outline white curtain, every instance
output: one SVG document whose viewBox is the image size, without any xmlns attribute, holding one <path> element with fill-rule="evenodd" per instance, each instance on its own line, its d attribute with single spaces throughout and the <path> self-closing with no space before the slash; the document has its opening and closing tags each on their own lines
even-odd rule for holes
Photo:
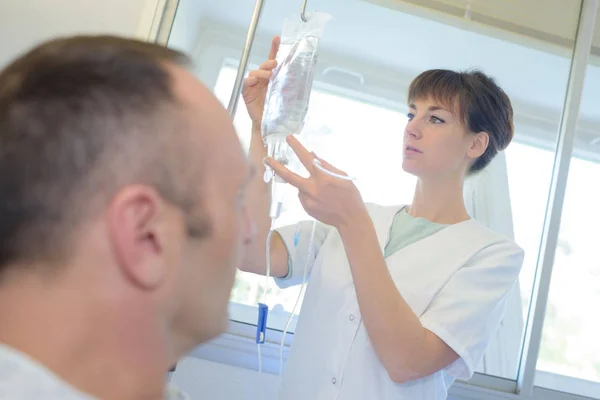
<svg viewBox="0 0 600 400">
<path fill-rule="evenodd" d="M 500 152 L 485 170 L 467 180 L 464 190 L 465 202 L 470 215 L 492 230 L 514 239 L 514 232 L 505 153 Z M 520 292 L 519 282 L 517 281 L 508 301 L 505 317 L 495 337 L 491 343 L 478 370 L 482 373 L 514 379 L 517 371 L 519 360 L 523 327 L 522 303 Z"/>
</svg>

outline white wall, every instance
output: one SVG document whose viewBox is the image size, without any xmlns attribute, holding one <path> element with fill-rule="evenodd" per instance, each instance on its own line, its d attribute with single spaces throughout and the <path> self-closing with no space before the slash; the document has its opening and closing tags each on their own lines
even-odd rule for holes
<svg viewBox="0 0 600 400">
<path fill-rule="evenodd" d="M 157 0 L 1 0 L 0 5 L 0 69 L 19 53 L 27 50 L 39 42 L 62 35 L 89 33 L 108 33 L 129 36 L 135 35 L 144 11 L 155 4 Z"/>
<path fill-rule="evenodd" d="M 181 361 L 172 377 L 171 382 L 189 395 L 193 399 L 243 400 L 249 399 L 276 400 L 279 383 L 279 376 L 268 374 L 259 375 L 254 371 L 190 357 Z M 461 400 L 450 396 L 448 400 Z"/>
<path fill-rule="evenodd" d="M 251 399 L 276 400 L 279 386 L 279 376 L 270 374 L 259 374 L 252 370 L 199 359 L 197 358 L 189 357 L 184 359 L 178 364 L 177 369 L 172 376 L 171 383 L 187 393 L 193 399 L 213 399 L 232 400 Z"/>
</svg>

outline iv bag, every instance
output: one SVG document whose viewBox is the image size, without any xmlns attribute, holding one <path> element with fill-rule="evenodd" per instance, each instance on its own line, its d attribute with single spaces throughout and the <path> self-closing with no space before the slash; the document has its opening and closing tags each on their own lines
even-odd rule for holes
<svg viewBox="0 0 600 400">
<path fill-rule="evenodd" d="M 316 12 L 308 15 L 307 22 L 302 21 L 298 16 L 284 20 L 280 46 L 277 56 L 278 65 L 274 71 L 269 83 L 262 121 L 262 136 L 267 148 L 268 155 L 284 164 L 288 164 L 289 150 L 285 138 L 290 134 L 295 135 L 300 134 L 304 126 L 308 108 L 319 48 L 319 42 L 326 24 L 332 18 L 328 14 Z"/>
</svg>

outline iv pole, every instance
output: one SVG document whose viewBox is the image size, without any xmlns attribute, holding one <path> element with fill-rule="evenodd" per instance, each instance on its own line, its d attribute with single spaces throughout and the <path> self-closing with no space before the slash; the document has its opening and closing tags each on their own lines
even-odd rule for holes
<svg viewBox="0 0 600 400">
<path fill-rule="evenodd" d="M 240 95 L 245 73 L 249 59 L 250 54 L 256 31 L 262 12 L 265 0 L 257 0 L 254 9 L 252 17 L 246 38 L 234 86 L 228 107 L 228 111 L 232 118 L 234 117 L 237 109 L 238 100 Z"/>
<path fill-rule="evenodd" d="M 247 34 L 235 81 L 234 86 L 227 109 L 232 118 L 234 117 L 237 109 L 237 106 L 243 83 L 244 77 L 255 36 L 262 12 L 265 0 L 257 0 L 254 9 L 249 28 Z M 303 0 L 301 11 L 301 18 L 303 22 L 307 22 L 306 11 L 308 0 Z"/>
</svg>

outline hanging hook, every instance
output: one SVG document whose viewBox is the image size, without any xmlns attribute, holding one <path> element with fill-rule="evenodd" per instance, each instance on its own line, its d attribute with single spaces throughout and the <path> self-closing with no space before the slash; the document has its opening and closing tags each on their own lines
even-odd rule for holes
<svg viewBox="0 0 600 400">
<path fill-rule="evenodd" d="M 472 0 L 468 0 L 465 10 L 464 18 L 467 20 L 471 20 L 472 16 L 471 15 L 471 10 Z"/>
<path fill-rule="evenodd" d="M 303 0 L 303 3 L 301 11 L 301 18 L 303 22 L 309 22 L 307 21 L 306 12 L 307 4 L 308 0 Z"/>
</svg>

